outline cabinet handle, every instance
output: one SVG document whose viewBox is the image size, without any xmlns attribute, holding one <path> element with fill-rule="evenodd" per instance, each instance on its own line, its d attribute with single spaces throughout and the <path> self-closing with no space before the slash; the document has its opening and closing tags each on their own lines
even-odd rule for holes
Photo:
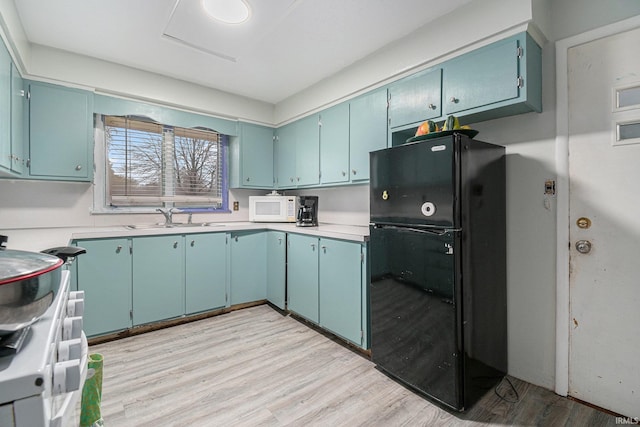
<svg viewBox="0 0 640 427">
<path fill-rule="evenodd" d="M 116 247 L 116 251 L 115 251 L 117 254 L 121 252 L 122 248 L 122 247 L 123 246 L 119 245 Z"/>
<path fill-rule="evenodd" d="M 428 106 L 429 109 L 434 110 L 437 108 L 435 104 L 431 103 L 429 103 Z"/>
<path fill-rule="evenodd" d="M 173 248 L 177 248 L 178 246 L 178 242 L 176 241 L 175 243 L 174 241 Z"/>
<path fill-rule="evenodd" d="M 278 238 L 279 243 L 281 246 L 282 242 L 282 238 Z"/>
<path fill-rule="evenodd" d="M 315 247 L 316 245 L 312 243 L 312 244 L 309 245 L 311 246 L 313 251 L 315 251 Z"/>
<path fill-rule="evenodd" d="M 459 101 L 459 99 L 455 97 L 451 97 L 450 100 L 451 103 L 458 103 Z"/>
<path fill-rule="evenodd" d="M 299 182 L 300 181 L 300 177 L 297 177 L 297 181 Z"/>
<path fill-rule="evenodd" d="M 77 165 L 75 168 L 76 171 L 80 171 L 82 169 L 82 165 Z"/>
<path fill-rule="evenodd" d="M 292 177 L 290 177 L 290 182 L 294 182 L 294 178 Z"/>
<path fill-rule="evenodd" d="M 357 171 L 354 169 L 352 169 L 352 174 L 355 175 L 357 174 Z"/>
<path fill-rule="evenodd" d="M 346 176 L 346 172 L 344 171 L 342 171 L 342 176 Z"/>
<path fill-rule="evenodd" d="M 195 242 L 193 239 L 190 244 L 191 247 L 194 247 L 195 243 Z"/>
<path fill-rule="evenodd" d="M 234 237 L 236 242 L 238 242 L 238 236 L 236 236 Z"/>
<path fill-rule="evenodd" d="M 321 248 L 325 254 L 326 252 L 327 247 L 323 245 L 322 247 L 321 245 Z"/>
<path fill-rule="evenodd" d="M 250 182 L 250 177 L 247 177 L 246 180 L 248 182 Z"/>
</svg>

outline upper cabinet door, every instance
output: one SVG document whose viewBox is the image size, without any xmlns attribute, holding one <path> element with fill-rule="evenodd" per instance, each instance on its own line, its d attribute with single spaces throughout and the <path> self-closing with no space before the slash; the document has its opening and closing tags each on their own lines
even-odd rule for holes
<svg viewBox="0 0 640 427">
<path fill-rule="evenodd" d="M 325 110 L 320 113 L 320 153 L 321 183 L 326 184 L 347 182 L 349 179 L 349 103 L 342 103 Z"/>
<path fill-rule="evenodd" d="M 93 142 L 92 93 L 85 91 L 41 83 L 31 82 L 30 87 L 29 125 L 30 133 L 30 173 L 31 177 L 85 181 L 91 180 L 93 169 Z"/>
<path fill-rule="evenodd" d="M 255 125 L 253 124 L 241 123 L 241 136 L 240 145 L 242 169 L 242 178 L 241 187 L 260 188 L 272 188 L 274 179 L 273 170 L 273 128 Z"/>
<path fill-rule="evenodd" d="M 382 89 L 364 95 L 353 100 L 350 104 L 350 125 L 349 129 L 350 135 L 349 139 L 350 151 L 350 173 L 352 181 L 369 180 L 369 153 L 376 150 L 386 148 L 387 144 L 387 89 Z"/>
<path fill-rule="evenodd" d="M 25 124 L 24 120 L 25 100 L 24 82 L 17 69 L 13 63 L 11 66 L 11 143 L 12 161 L 11 168 L 12 172 L 20 175 L 24 173 L 25 161 L 25 135 L 24 128 Z"/>
<path fill-rule="evenodd" d="M 419 122 L 440 117 L 442 113 L 441 105 L 442 69 L 438 68 L 423 71 L 402 79 L 389 87 L 389 127 L 393 128 L 396 127 Z"/>
<path fill-rule="evenodd" d="M 295 127 L 296 123 L 292 123 L 278 128 L 276 141 L 274 147 L 275 153 L 274 166 L 276 171 L 275 176 L 275 184 L 276 188 L 295 188 L 296 184 L 296 136 Z"/>
<path fill-rule="evenodd" d="M 444 71 L 443 84 L 444 95 L 445 115 L 449 115 L 466 111 L 477 107 L 486 106 L 511 99 L 518 98 L 520 90 L 519 73 L 519 63 L 520 53 L 517 39 L 510 38 L 503 41 L 497 42 L 454 59 L 448 62 Z"/>
<path fill-rule="evenodd" d="M 12 63 L 11 58 L 7 50 L 0 39 L 0 131 L 0 167 L 10 170 L 12 161 L 11 144 L 11 97 L 6 94 L 10 94 L 11 82 L 11 69 Z"/>
<path fill-rule="evenodd" d="M 319 184 L 320 180 L 320 158 L 319 135 L 319 119 L 317 114 L 315 114 L 301 119 L 295 122 L 296 158 L 296 180 L 295 184 L 298 186 L 305 186 Z"/>
</svg>

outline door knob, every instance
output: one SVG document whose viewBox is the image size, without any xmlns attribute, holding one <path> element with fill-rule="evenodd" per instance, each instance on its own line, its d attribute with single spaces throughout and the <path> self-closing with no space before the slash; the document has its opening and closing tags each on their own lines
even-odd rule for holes
<svg viewBox="0 0 640 427">
<path fill-rule="evenodd" d="M 589 253 L 591 250 L 592 245 L 590 241 L 586 240 L 580 240 L 576 242 L 575 246 L 576 250 L 580 253 L 585 254 Z"/>
</svg>

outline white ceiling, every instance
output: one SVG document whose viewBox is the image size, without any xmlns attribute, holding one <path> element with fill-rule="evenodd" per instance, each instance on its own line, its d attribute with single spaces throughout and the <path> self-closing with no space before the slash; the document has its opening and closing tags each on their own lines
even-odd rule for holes
<svg viewBox="0 0 640 427">
<path fill-rule="evenodd" d="M 471 0 L 245 0 L 252 9 L 250 21 L 236 26 L 210 20 L 202 10 L 199 0 L 14 0 L 28 40 L 33 43 L 73 52 L 176 78 L 274 104 L 310 86 L 438 18 L 465 4 Z"/>
</svg>

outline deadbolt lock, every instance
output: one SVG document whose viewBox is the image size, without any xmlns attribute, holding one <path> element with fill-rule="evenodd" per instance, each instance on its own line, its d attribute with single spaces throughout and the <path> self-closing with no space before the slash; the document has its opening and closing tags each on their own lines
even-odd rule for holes
<svg viewBox="0 0 640 427">
<path fill-rule="evenodd" d="M 589 253 L 591 251 L 592 243 L 587 240 L 580 240 L 576 242 L 575 246 L 576 250 L 580 253 L 585 254 Z"/>
<path fill-rule="evenodd" d="M 578 227 L 582 229 L 586 229 L 590 228 L 591 224 L 591 220 L 589 218 L 583 217 L 581 217 L 577 219 L 576 223 Z"/>
</svg>

